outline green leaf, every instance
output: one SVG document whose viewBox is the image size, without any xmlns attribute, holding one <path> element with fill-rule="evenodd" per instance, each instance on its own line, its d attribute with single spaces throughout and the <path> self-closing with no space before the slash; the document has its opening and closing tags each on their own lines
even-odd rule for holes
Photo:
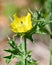
<svg viewBox="0 0 52 65">
<path fill-rule="evenodd" d="M 14 40 L 12 39 L 10 39 L 9 42 L 8 42 L 11 47 L 15 49 L 17 48 L 17 46 Z"/>
<path fill-rule="evenodd" d="M 21 54 L 20 53 L 19 49 L 14 50 L 16 49 L 13 50 L 9 49 L 7 50 L 5 50 L 5 51 L 15 55 Z"/>
<path fill-rule="evenodd" d="M 24 64 L 20 61 L 15 64 L 16 65 L 22 65 Z"/>
<path fill-rule="evenodd" d="M 4 57 L 6 61 L 7 65 L 10 63 L 12 56 L 13 55 L 9 55 L 9 56 Z"/>
<path fill-rule="evenodd" d="M 34 60 L 31 62 L 25 61 L 28 63 L 25 65 L 37 65 L 37 62 Z M 14 65 L 22 65 L 24 64 L 20 61 L 21 62 L 18 62 Z"/>
<path fill-rule="evenodd" d="M 32 35 L 36 33 L 36 31 L 38 23 L 36 23 L 34 27 L 29 31 L 25 33 L 24 37 L 32 41 L 33 43 L 33 40 Z"/>
<path fill-rule="evenodd" d="M 26 55 L 26 61 L 27 65 L 37 65 L 37 61 L 32 59 L 30 54 L 31 52 L 31 50 L 27 52 Z"/>
<path fill-rule="evenodd" d="M 26 35 L 25 38 L 27 38 L 33 42 L 32 34 L 30 35 Z"/>
<path fill-rule="evenodd" d="M 30 50 L 25 53 L 29 55 L 32 51 L 33 50 L 31 50 Z"/>
<path fill-rule="evenodd" d="M 27 61 L 27 65 L 38 65 L 36 61 L 34 59 L 33 61 L 29 62 L 31 61 Z"/>
<path fill-rule="evenodd" d="M 25 42 L 21 42 L 19 46 L 19 49 L 22 51 L 20 52 L 25 52 L 24 43 Z"/>
</svg>

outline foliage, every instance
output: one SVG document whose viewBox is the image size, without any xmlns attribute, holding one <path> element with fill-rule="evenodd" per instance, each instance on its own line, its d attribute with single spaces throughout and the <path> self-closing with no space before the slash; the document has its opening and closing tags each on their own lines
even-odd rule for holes
<svg viewBox="0 0 52 65">
<path fill-rule="evenodd" d="M 19 63 L 18 61 L 15 65 L 25 65 L 25 63 L 24 59 L 26 59 L 27 65 L 37 65 L 37 62 L 31 58 L 31 54 L 30 56 L 31 51 L 26 51 L 26 53 L 24 47 L 25 49 L 24 45 L 24 42 L 21 42 L 20 45 L 16 45 L 15 41 L 12 39 L 10 39 L 9 42 L 9 44 L 12 48 L 4 51 L 11 53 L 9 56 L 4 57 L 6 60 L 7 65 L 9 64 L 11 60 L 15 57 L 19 59 Z"/>
<path fill-rule="evenodd" d="M 33 28 L 29 31 L 25 33 L 24 37 L 25 37 L 31 40 L 32 41 L 33 41 L 32 36 L 34 34 L 47 34 L 52 35 L 52 33 L 50 27 L 50 23 L 52 23 L 52 19 L 51 21 L 50 18 L 51 15 L 47 13 L 45 13 L 41 11 L 35 10 L 37 11 L 33 13 L 30 9 L 29 11 L 32 15 L 32 20 Z"/>
</svg>

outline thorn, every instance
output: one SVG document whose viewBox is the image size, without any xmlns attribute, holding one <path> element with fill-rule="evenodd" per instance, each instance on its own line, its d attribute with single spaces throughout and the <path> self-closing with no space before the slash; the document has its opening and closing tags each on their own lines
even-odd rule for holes
<svg viewBox="0 0 52 65">
<path fill-rule="evenodd" d="M 28 11 L 33 15 L 33 13 L 28 7 Z"/>
<path fill-rule="evenodd" d="M 12 17 L 9 16 L 10 20 L 13 21 Z"/>
<path fill-rule="evenodd" d="M 8 37 L 8 40 L 10 40 L 10 37 Z"/>
</svg>

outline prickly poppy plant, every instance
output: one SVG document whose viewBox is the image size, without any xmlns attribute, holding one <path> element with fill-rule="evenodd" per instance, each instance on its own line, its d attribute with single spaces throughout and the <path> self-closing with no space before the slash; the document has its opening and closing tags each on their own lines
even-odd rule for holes
<svg viewBox="0 0 52 65">
<path fill-rule="evenodd" d="M 44 13 L 43 15 L 43 13 L 37 10 L 36 11 L 35 13 L 31 12 L 31 11 L 30 9 L 26 16 L 24 16 L 18 17 L 15 13 L 13 16 L 13 20 L 11 22 L 10 27 L 12 32 L 14 32 L 14 36 L 13 34 L 12 38 L 8 37 L 8 42 L 11 47 L 12 48 L 4 51 L 11 53 L 9 54 L 11 55 L 4 57 L 6 60 L 6 64 L 9 65 L 10 61 L 14 58 L 17 58 L 18 59 L 17 63 L 14 64 L 17 65 L 38 65 L 37 61 L 31 57 L 32 50 L 31 52 L 31 50 L 27 50 L 27 44 L 26 40 L 28 39 L 31 40 L 32 44 L 33 42 L 33 40 L 32 35 L 35 34 L 49 34 L 49 30 L 46 28 L 46 24 L 47 25 L 52 21 L 47 21 L 48 17 L 48 15 L 47 13 L 45 18 L 44 14 L 45 15 Z M 19 37 L 18 36 L 20 37 L 20 42 L 18 46 L 15 41 L 15 36 Z M 24 40 L 22 40 L 23 37 Z M 50 34 L 51 34 L 51 33 L 50 32 Z M 30 43 L 29 42 L 29 44 L 30 44 Z"/>
</svg>

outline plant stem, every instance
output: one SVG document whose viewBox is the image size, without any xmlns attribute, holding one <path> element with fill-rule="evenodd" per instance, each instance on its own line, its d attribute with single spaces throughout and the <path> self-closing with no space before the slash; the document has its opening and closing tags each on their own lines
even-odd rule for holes
<svg viewBox="0 0 52 65">
<path fill-rule="evenodd" d="M 26 54 L 26 49 L 27 51 L 26 46 L 27 46 L 26 42 L 26 38 L 24 38 L 24 44 L 25 42 L 24 46 L 25 50 L 25 56 Z M 25 58 L 25 65 L 27 65 L 26 60 Z"/>
<path fill-rule="evenodd" d="M 24 38 L 25 48 L 25 53 L 26 51 L 26 38 Z"/>
</svg>

